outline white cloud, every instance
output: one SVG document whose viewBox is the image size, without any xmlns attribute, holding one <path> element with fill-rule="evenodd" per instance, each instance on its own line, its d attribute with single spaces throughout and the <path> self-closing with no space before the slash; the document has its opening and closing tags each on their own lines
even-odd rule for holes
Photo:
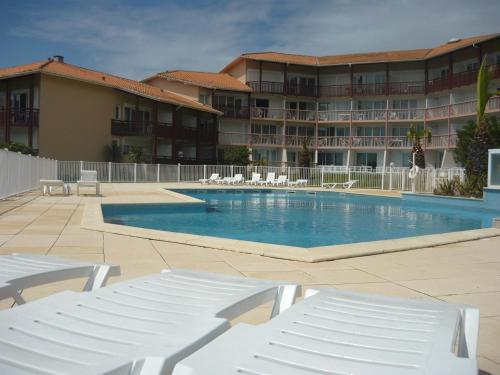
<svg viewBox="0 0 500 375">
<path fill-rule="evenodd" d="M 139 6 L 117 0 L 111 2 L 87 1 L 85 9 L 74 2 L 56 9 L 34 10 L 10 32 L 15 35 L 75 47 L 81 50 L 99 69 L 138 79 L 158 71 L 175 68 L 206 70 L 218 70 L 242 52 L 268 50 L 309 54 L 330 54 L 395 49 L 430 47 L 441 43 L 453 36 L 464 36 L 499 31 L 496 18 L 500 11 L 498 0 L 477 0 L 473 4 L 469 1 L 392 0 L 278 1 L 221 1 L 202 5 L 161 3 Z"/>
</svg>

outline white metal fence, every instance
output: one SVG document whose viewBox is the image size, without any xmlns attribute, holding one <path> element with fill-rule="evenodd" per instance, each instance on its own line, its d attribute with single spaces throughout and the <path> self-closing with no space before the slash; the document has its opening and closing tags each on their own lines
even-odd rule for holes
<svg viewBox="0 0 500 375">
<path fill-rule="evenodd" d="M 0 149 L 0 199 L 38 188 L 40 179 L 55 179 L 57 176 L 57 161 L 51 159 L 41 158 Z"/>
<path fill-rule="evenodd" d="M 309 186 L 321 186 L 325 183 L 344 182 L 351 180 L 357 180 L 355 187 L 391 190 L 411 191 L 414 183 L 416 192 L 432 192 L 440 181 L 452 179 L 458 177 L 463 181 L 464 173 L 463 168 L 435 169 L 429 169 L 421 170 L 414 181 L 409 177 L 409 168 L 384 168 L 329 166 L 308 168 L 298 167 L 212 165 L 181 165 L 118 163 L 71 161 L 59 161 L 57 177 L 67 182 L 77 182 L 81 169 L 96 170 L 100 182 L 130 182 L 134 183 L 147 182 L 196 182 L 200 179 L 207 178 L 214 173 L 218 173 L 220 177 L 234 176 L 236 174 L 242 174 L 245 180 L 250 180 L 253 173 L 260 173 L 263 179 L 270 172 L 274 172 L 277 176 L 281 174 L 287 176 L 290 181 L 307 178 Z"/>
</svg>

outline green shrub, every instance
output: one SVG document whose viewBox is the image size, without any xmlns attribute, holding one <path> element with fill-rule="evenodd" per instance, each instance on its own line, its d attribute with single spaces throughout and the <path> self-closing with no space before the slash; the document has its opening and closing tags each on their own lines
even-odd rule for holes
<svg viewBox="0 0 500 375">
<path fill-rule="evenodd" d="M 0 149 L 8 149 L 9 151 L 16 152 L 20 152 L 23 154 L 30 155 L 34 155 L 36 154 L 34 150 L 30 147 L 24 144 L 15 142 L 10 142 L 12 143 L 4 144 L 0 144 Z"/>
</svg>

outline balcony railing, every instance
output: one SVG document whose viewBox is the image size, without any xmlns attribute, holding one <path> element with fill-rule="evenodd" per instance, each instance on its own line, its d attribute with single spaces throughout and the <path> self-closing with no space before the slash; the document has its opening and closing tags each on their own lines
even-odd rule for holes
<svg viewBox="0 0 500 375">
<path fill-rule="evenodd" d="M 425 115 L 425 109 L 392 109 L 388 111 L 388 121 L 406 121 L 423 120 Z"/>
<path fill-rule="evenodd" d="M 38 127 L 39 123 L 39 109 L 33 109 L 29 108 L 25 109 L 17 109 L 11 108 L 7 114 L 6 108 L 0 108 L 0 124 L 4 124 L 8 118 L 11 126 L 16 126 L 27 127 L 31 125 L 34 127 Z"/>
<path fill-rule="evenodd" d="M 306 85 L 296 84 L 298 85 L 292 84 L 288 84 L 285 89 L 287 95 L 296 96 L 302 96 L 313 97 L 317 96 L 317 90 L 316 86 Z"/>
<path fill-rule="evenodd" d="M 291 147 L 296 147 L 294 148 L 302 147 L 305 142 L 307 142 L 308 147 L 314 147 L 315 141 L 313 136 L 306 136 L 290 135 L 286 135 L 285 139 L 286 141 L 286 146 Z"/>
<path fill-rule="evenodd" d="M 353 92 L 353 96 L 369 96 L 386 95 L 387 90 L 387 85 L 385 82 L 383 83 L 357 84 L 353 84 L 352 87 Z"/>
<path fill-rule="evenodd" d="M 351 95 L 351 88 L 350 84 L 341 84 L 339 85 L 323 85 L 319 87 L 319 91 L 320 97 L 350 97 Z"/>
<path fill-rule="evenodd" d="M 153 126 L 151 122 L 141 122 L 120 120 L 116 120 L 112 119 L 111 122 L 111 134 L 118 136 L 151 136 L 153 133 Z"/>
<path fill-rule="evenodd" d="M 247 106 L 236 106 L 218 105 L 214 105 L 214 108 L 222 112 L 223 112 L 224 116 L 228 118 L 236 118 L 236 119 L 240 118 L 245 119 L 249 117 L 249 107 Z"/>
<path fill-rule="evenodd" d="M 390 82 L 388 86 L 388 95 L 414 95 L 425 94 L 425 81 L 415 81 L 411 82 Z"/>
<path fill-rule="evenodd" d="M 315 121 L 316 119 L 316 111 L 314 110 L 304 110 L 290 109 L 286 109 L 285 111 L 287 120 L 296 121 Z"/>
<path fill-rule="evenodd" d="M 353 122 L 354 121 L 385 121 L 387 112 L 384 108 L 384 110 L 356 110 L 352 111 Z"/>
<path fill-rule="evenodd" d="M 297 148 L 302 147 L 303 143 L 307 140 L 309 141 L 308 146 L 312 148 L 325 149 L 346 149 L 350 148 L 359 149 L 412 149 L 413 143 L 405 136 L 336 136 L 310 136 L 288 135 L 284 136 L 280 134 L 259 134 L 237 133 L 227 133 L 221 132 L 219 135 L 219 142 L 221 145 L 272 146 L 280 146 L 292 148 Z M 443 149 L 456 147 L 457 139 L 457 134 L 446 134 L 442 135 L 433 135 L 430 141 L 423 141 L 423 146 L 427 149 Z"/>
<path fill-rule="evenodd" d="M 318 121 L 321 122 L 349 122 L 351 118 L 351 111 L 347 110 L 331 110 L 327 111 L 318 111 Z"/>
<path fill-rule="evenodd" d="M 281 82 L 261 81 L 263 82 L 257 81 L 250 81 L 246 84 L 256 93 L 282 94 L 284 93 L 284 84 Z"/>
</svg>

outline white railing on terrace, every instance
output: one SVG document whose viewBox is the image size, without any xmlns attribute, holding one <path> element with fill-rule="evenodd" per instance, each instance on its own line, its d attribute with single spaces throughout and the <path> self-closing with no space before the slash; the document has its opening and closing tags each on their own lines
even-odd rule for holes
<svg viewBox="0 0 500 375">
<path fill-rule="evenodd" d="M 41 158 L 0 149 L 0 199 L 32 190 L 38 188 L 40 179 L 56 179 L 57 175 L 57 161 L 51 159 Z"/>
<path fill-rule="evenodd" d="M 476 99 L 464 102 L 425 108 L 399 109 L 378 109 L 356 110 L 324 110 L 320 111 L 310 110 L 299 110 L 258 107 L 251 107 L 252 118 L 261 119 L 283 120 L 285 116 L 287 120 L 293 121 L 316 122 L 316 118 L 319 123 L 326 122 L 346 122 L 383 121 L 391 122 L 410 121 L 439 120 L 463 116 L 470 116 L 476 114 Z M 495 96 L 490 99 L 487 108 L 487 113 L 500 112 L 500 96 Z"/>
<path fill-rule="evenodd" d="M 332 182 L 344 182 L 350 180 L 357 180 L 356 188 L 385 189 L 408 191 L 412 189 L 412 181 L 409 177 L 409 169 L 401 167 L 397 168 L 388 167 L 384 169 L 380 167 L 374 169 L 368 166 L 321 166 L 308 168 L 279 166 L 242 166 L 220 165 L 184 165 L 113 163 L 100 162 L 96 163 L 72 161 L 58 161 L 58 178 L 62 179 L 67 182 L 74 182 L 78 179 L 80 167 L 97 170 L 99 180 L 103 182 L 127 182 L 131 183 L 150 182 L 197 182 L 203 178 L 207 178 L 213 173 L 218 173 L 220 177 L 229 177 L 239 173 L 247 180 L 251 179 L 253 173 L 260 173 L 263 179 L 270 172 L 274 172 L 277 176 L 281 174 L 287 175 L 289 180 L 308 179 L 308 186 L 314 186 L 318 187 L 325 183 Z M 451 179 L 457 176 L 463 179 L 463 168 L 440 169 L 429 168 L 421 171 L 416 180 L 416 192 L 432 192 L 440 180 Z"/>
</svg>

